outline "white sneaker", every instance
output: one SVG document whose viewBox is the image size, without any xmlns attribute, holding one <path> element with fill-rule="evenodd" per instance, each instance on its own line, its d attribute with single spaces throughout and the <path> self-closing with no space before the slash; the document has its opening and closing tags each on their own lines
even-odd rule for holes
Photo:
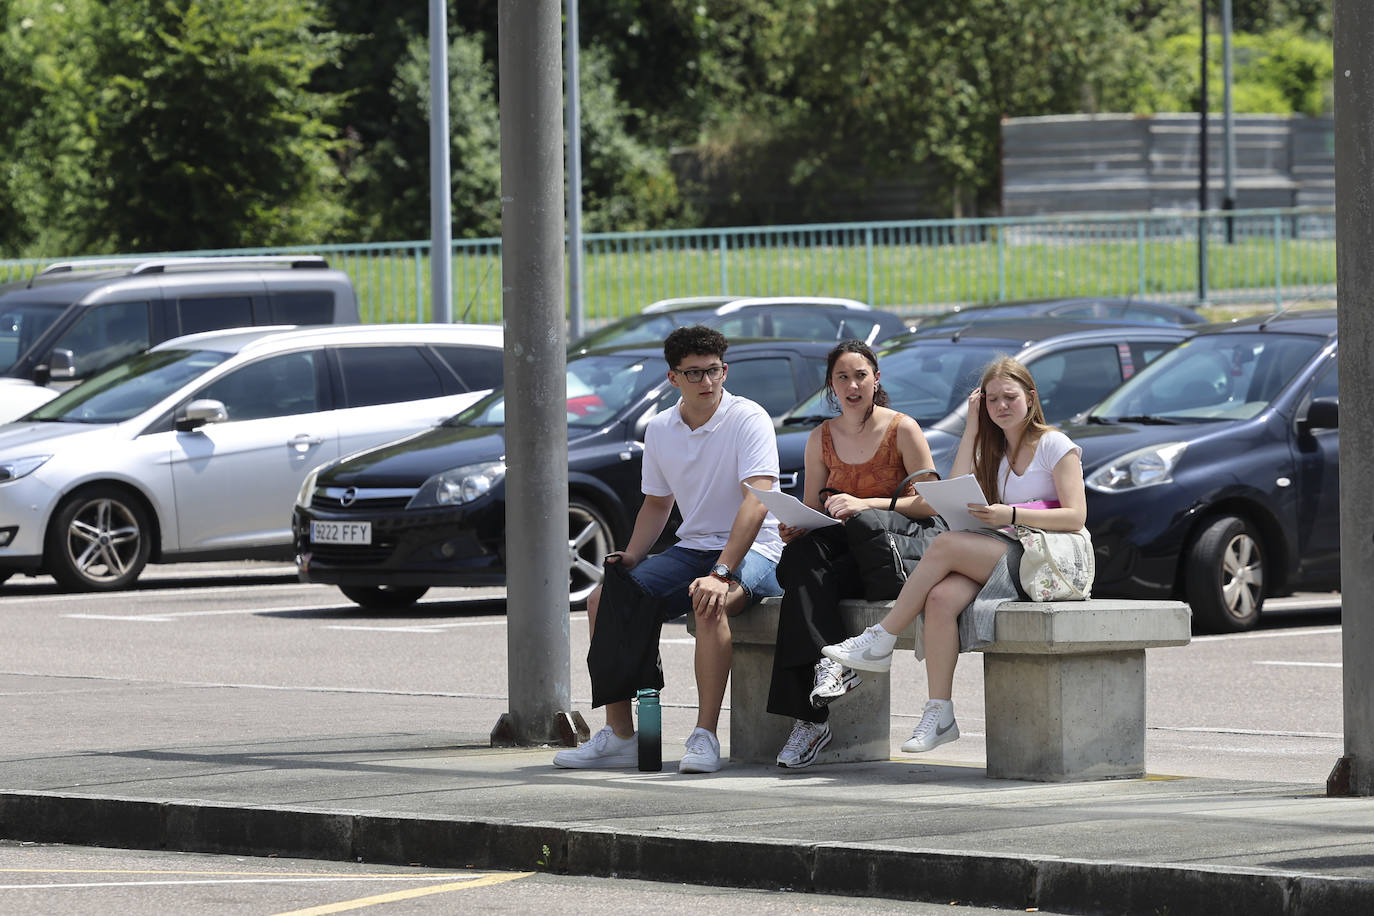
<svg viewBox="0 0 1374 916">
<path fill-rule="evenodd" d="M 832 735 L 828 722 L 815 723 L 797 719 L 790 735 L 784 747 L 777 757 L 777 763 L 780 767 L 791 768 L 803 768 L 812 764 L 820 751 L 830 743 Z"/>
<path fill-rule="evenodd" d="M 914 730 L 911 738 L 901 746 L 901 751 L 909 753 L 918 753 L 928 751 L 942 744 L 957 740 L 960 735 L 957 724 L 953 716 L 951 703 L 948 724 L 941 725 L 941 721 L 946 703 L 938 700 L 928 700 L 925 706 L 922 718 Z"/>
<path fill-rule="evenodd" d="M 809 697 L 811 705 L 816 708 L 823 708 L 832 702 L 858 687 L 862 682 L 857 672 L 827 658 L 823 658 L 815 665 L 815 685 Z"/>
<path fill-rule="evenodd" d="M 557 752 L 553 760 L 555 766 L 575 769 L 632 768 L 638 765 L 638 745 L 635 737 L 622 738 L 616 735 L 611 726 L 607 725 L 586 742 L 573 749 L 568 749 Z"/>
<path fill-rule="evenodd" d="M 680 761 L 678 772 L 684 774 L 717 772 L 721 767 L 719 741 L 715 735 L 701 727 L 696 727 L 685 743 L 686 750 Z"/>
<path fill-rule="evenodd" d="M 881 630 L 876 625 L 867 629 L 857 636 L 851 637 L 838 644 L 823 647 L 822 652 L 826 657 L 847 667 L 864 671 L 883 672 L 890 670 L 892 653 L 896 641 L 896 637 Z"/>
</svg>

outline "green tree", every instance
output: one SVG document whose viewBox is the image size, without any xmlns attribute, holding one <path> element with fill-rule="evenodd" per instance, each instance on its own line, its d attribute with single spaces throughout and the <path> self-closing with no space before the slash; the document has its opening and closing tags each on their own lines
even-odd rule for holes
<svg viewBox="0 0 1374 916">
<path fill-rule="evenodd" d="M 107 0 L 94 26 L 95 61 L 88 80 L 99 89 L 89 115 L 98 144 L 90 167 L 100 192 L 82 239 L 88 249 L 149 250 L 236 247 L 328 240 L 343 216 L 335 158 L 338 142 L 328 120 L 338 100 L 308 88 L 314 71 L 340 63 L 341 37 L 325 29 L 316 0 Z"/>
</svg>

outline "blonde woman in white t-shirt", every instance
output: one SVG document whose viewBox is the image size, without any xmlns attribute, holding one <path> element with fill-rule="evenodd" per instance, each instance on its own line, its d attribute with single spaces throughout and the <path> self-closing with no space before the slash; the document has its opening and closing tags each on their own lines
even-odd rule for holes
<svg viewBox="0 0 1374 916">
<path fill-rule="evenodd" d="M 969 396 L 968 419 L 953 466 L 953 475 L 973 474 L 985 494 L 993 494 L 1001 501 L 969 506 L 969 513 L 990 527 L 978 531 L 943 531 L 930 545 L 884 620 L 859 635 L 821 650 L 828 657 L 853 669 L 888 671 L 896 637 L 923 614 L 925 656 L 929 695 L 922 718 L 902 750 L 923 752 L 959 737 L 951 696 L 958 654 L 991 642 L 996 604 L 1025 595 L 1017 578 L 1022 545 L 1011 533 L 1017 524 L 1054 532 L 1075 532 L 1084 528 L 1086 502 L 1079 448 L 1061 432 L 1047 424 L 1030 372 L 1012 357 L 1000 357 L 984 371 L 979 387 Z"/>
</svg>

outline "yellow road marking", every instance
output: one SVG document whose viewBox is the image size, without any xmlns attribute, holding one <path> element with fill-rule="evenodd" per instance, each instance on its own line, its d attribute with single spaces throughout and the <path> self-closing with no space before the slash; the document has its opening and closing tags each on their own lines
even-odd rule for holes
<svg viewBox="0 0 1374 916">
<path fill-rule="evenodd" d="M 334 913 L 442 893 L 497 884 L 530 876 L 533 872 L 522 872 L 503 875 L 492 875 L 473 880 L 433 886 L 378 895 L 277 914 L 275 916 L 323 916 Z"/>
</svg>

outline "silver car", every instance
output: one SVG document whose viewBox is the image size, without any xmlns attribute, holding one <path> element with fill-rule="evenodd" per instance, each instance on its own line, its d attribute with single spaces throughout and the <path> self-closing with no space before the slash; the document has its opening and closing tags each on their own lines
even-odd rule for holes
<svg viewBox="0 0 1374 916">
<path fill-rule="evenodd" d="M 149 562 L 291 557 L 291 505 L 307 473 L 322 463 L 438 424 L 501 383 L 503 335 L 497 326 L 407 324 L 213 331 L 171 340 L 95 376 L 12 423 L 0 425 L 0 583 L 15 573 L 48 573 L 69 590 L 110 590 L 130 586 Z"/>
</svg>

